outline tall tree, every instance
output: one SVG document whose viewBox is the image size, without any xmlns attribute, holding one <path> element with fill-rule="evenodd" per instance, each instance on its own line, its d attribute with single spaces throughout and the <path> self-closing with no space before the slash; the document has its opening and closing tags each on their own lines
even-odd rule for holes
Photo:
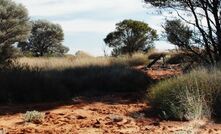
<svg viewBox="0 0 221 134">
<path fill-rule="evenodd" d="M 31 34 L 27 41 L 25 42 L 20 42 L 18 45 L 18 46 L 24 53 L 29 52 L 33 55 L 36 56 L 57 55 L 63 55 L 63 54 L 68 52 L 69 49 L 66 47 L 62 45 L 62 43 L 64 39 L 64 34 L 62 29 L 60 25 L 51 23 L 51 22 L 44 20 L 38 20 L 36 21 L 32 21 L 32 29 Z"/>
<path fill-rule="evenodd" d="M 204 50 L 206 54 L 206 58 L 204 61 L 209 64 L 215 64 L 221 60 L 221 16 L 220 12 L 221 6 L 221 1 L 219 0 L 145 0 L 146 3 L 150 3 L 154 6 L 162 8 L 170 8 L 174 10 L 177 14 L 186 24 L 191 25 L 193 28 L 194 35 L 201 35 L 199 36 L 195 36 L 195 41 L 197 42 L 193 42 L 189 45 L 194 45 L 194 48 L 197 47 L 200 49 L 204 49 Z M 185 12 L 192 16 L 193 19 L 188 19 L 182 15 L 182 12 Z M 197 54 L 195 55 L 202 56 L 202 54 L 198 52 L 193 49 L 190 50 Z"/>
<path fill-rule="evenodd" d="M 156 30 L 152 29 L 149 25 L 143 22 L 134 20 L 125 20 L 121 22 L 116 24 L 116 30 L 108 34 L 104 40 L 104 41 L 108 46 L 113 48 L 112 55 L 128 54 L 132 55 L 134 52 L 141 51 L 148 51 L 149 49 L 154 47 L 153 44 L 154 40 L 158 39 L 157 38 L 157 34 Z"/>
<path fill-rule="evenodd" d="M 15 4 L 17 3 L 10 1 L 12 0 L 0 0 L 0 63 L 6 62 L 12 58 L 14 53 L 14 49 L 13 44 L 23 41 L 27 39 L 30 33 L 31 27 L 29 23 L 29 21 L 28 12 L 26 8 L 20 4 Z"/>
</svg>

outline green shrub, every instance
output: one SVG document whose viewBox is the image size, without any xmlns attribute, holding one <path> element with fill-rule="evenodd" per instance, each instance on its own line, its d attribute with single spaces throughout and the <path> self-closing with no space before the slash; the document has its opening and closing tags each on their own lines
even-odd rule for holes
<svg viewBox="0 0 221 134">
<path fill-rule="evenodd" d="M 44 114 L 40 112 L 33 110 L 35 111 L 28 111 L 24 114 L 23 118 L 25 122 L 29 122 L 38 124 L 43 122 L 44 118 Z"/>
<path fill-rule="evenodd" d="M 148 95 L 151 103 L 153 107 L 159 110 L 160 114 L 163 118 L 170 118 L 184 120 L 189 120 L 206 118 L 210 118 L 212 114 L 218 114 L 216 106 L 221 104 L 216 101 L 220 99 L 217 94 L 220 94 L 221 86 L 221 71 L 214 69 L 209 71 L 205 69 L 201 69 L 197 71 L 192 71 L 191 73 L 180 76 L 176 78 L 173 78 L 160 82 L 151 88 Z"/>
</svg>

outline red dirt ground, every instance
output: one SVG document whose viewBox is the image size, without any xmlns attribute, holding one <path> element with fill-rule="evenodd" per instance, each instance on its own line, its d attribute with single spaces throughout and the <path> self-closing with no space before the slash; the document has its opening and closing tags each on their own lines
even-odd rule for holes
<svg viewBox="0 0 221 134">
<path fill-rule="evenodd" d="M 190 134 L 194 133 L 198 134 L 221 134 L 221 124 L 215 124 L 211 122 L 201 121 L 189 122 L 167 121 L 162 121 L 152 112 L 150 107 L 148 103 L 144 100 L 139 100 L 139 94 L 131 93 L 133 94 L 127 93 L 129 94 L 118 94 L 108 95 L 101 97 L 86 98 L 82 97 L 74 98 L 71 102 L 63 103 L 38 104 L 28 105 L 18 105 L 0 106 L 0 134 L 2 130 L 3 131 L 10 134 L 80 134 L 174 134 Z M 23 121 L 23 114 L 28 110 L 37 110 L 43 112 L 45 115 L 43 123 L 39 124 L 27 123 Z M 142 70 L 143 67 L 136 67 L 149 74 L 155 79 L 159 79 L 182 73 L 178 71 L 162 70 L 159 71 L 155 70 Z"/>
<path fill-rule="evenodd" d="M 138 66 L 134 69 L 140 70 L 149 76 L 153 79 L 158 80 L 167 78 L 175 76 L 180 75 L 182 74 L 182 70 L 180 66 L 179 68 L 179 65 L 167 65 L 164 69 L 163 67 L 159 67 L 158 63 L 157 65 L 152 66 L 152 67 L 147 69 L 143 66 Z"/>
</svg>

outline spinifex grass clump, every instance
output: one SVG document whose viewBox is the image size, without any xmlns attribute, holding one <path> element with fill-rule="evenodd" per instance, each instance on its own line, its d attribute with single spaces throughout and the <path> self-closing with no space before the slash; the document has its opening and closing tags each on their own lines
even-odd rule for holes
<svg viewBox="0 0 221 134">
<path fill-rule="evenodd" d="M 38 124 L 43 122 L 44 118 L 44 114 L 40 112 L 33 110 L 35 111 L 27 111 L 23 116 L 25 122 L 29 122 Z"/>
<path fill-rule="evenodd" d="M 209 118 L 213 115 L 216 114 L 217 108 L 213 107 L 221 104 L 217 104 L 217 100 L 219 100 L 218 95 L 220 94 L 221 86 L 221 72 L 216 69 L 209 70 L 201 69 L 197 71 L 192 71 L 191 73 L 181 76 L 160 82 L 156 85 L 152 87 L 148 95 L 152 104 L 154 108 L 158 109 L 160 111 L 160 115 L 164 118 L 169 118 L 185 120 L 192 120 L 196 119 Z"/>
</svg>

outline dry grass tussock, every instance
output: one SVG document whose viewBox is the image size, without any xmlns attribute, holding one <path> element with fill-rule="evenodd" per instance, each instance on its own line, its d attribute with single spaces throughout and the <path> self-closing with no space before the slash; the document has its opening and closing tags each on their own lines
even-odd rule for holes
<svg viewBox="0 0 221 134">
<path fill-rule="evenodd" d="M 159 110 L 160 114 L 161 114 L 162 118 L 169 118 L 185 120 L 199 120 L 204 118 L 209 119 L 215 116 L 215 117 L 220 116 L 220 109 L 221 83 L 220 85 L 221 77 L 221 72 L 218 68 L 204 69 L 206 68 L 201 68 L 191 72 L 187 74 L 166 80 L 160 82 L 152 87 L 149 92 L 149 96 L 152 106 Z"/>
<path fill-rule="evenodd" d="M 89 95 L 97 93 L 120 92 L 141 91 L 145 91 L 147 87 L 152 80 L 143 73 L 130 67 L 132 66 L 146 63 L 146 57 L 139 56 L 137 55 L 132 57 L 124 56 L 114 58 L 112 57 L 81 57 L 73 56 L 75 57 L 51 58 L 20 58 L 16 61 L 12 67 L 8 69 L 4 69 L 0 70 L 0 83 L 1 87 L 0 94 L 0 103 L 11 102 L 39 102 L 65 100 L 71 99 L 75 96 L 84 94 Z"/>
<path fill-rule="evenodd" d="M 38 58 L 30 58 L 25 57 L 17 59 L 17 62 L 21 65 L 26 65 L 32 68 L 36 68 L 47 69 L 51 70 L 52 69 L 63 69 L 68 68 L 81 67 L 97 65 L 102 66 L 106 66 L 110 65 L 110 61 L 105 58 L 95 58 L 91 57 L 85 58 L 67 57 L 52 57 L 46 58 L 48 57 Z"/>
<path fill-rule="evenodd" d="M 78 67 L 97 66 L 109 66 L 113 65 L 130 66 L 143 65 L 148 63 L 148 54 L 139 53 L 135 53 L 131 58 L 129 55 L 124 55 L 116 57 L 103 57 L 83 56 L 77 56 L 57 57 L 44 57 L 40 58 L 32 57 L 26 57 L 18 58 L 16 64 L 25 65 L 29 66 L 31 68 L 51 69 L 61 69 Z"/>
</svg>

